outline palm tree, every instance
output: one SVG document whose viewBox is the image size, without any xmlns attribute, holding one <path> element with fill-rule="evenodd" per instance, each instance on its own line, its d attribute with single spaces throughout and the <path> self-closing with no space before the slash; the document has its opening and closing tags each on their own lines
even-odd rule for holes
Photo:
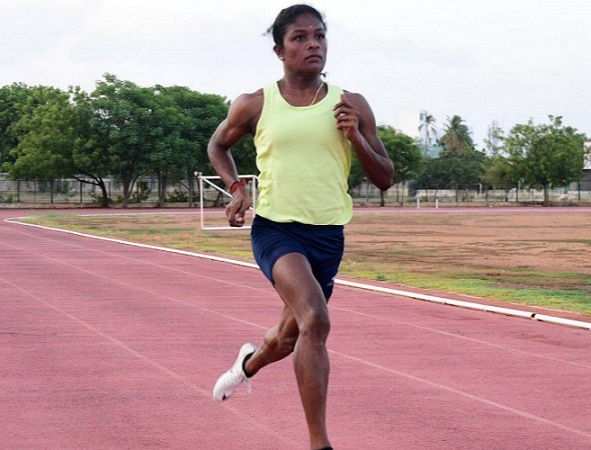
<svg viewBox="0 0 591 450">
<path fill-rule="evenodd" d="M 468 128 L 463 119 L 459 115 L 455 115 L 452 117 L 448 117 L 448 124 L 444 125 L 445 134 L 438 141 L 444 145 L 447 150 L 458 153 L 463 151 L 464 149 L 473 147 L 473 141 Z"/>
<path fill-rule="evenodd" d="M 423 150 L 425 155 L 426 155 L 428 147 L 432 145 L 433 141 L 433 137 L 437 140 L 437 130 L 435 125 L 436 119 L 432 115 L 428 113 L 424 115 L 423 120 L 419 127 L 419 131 L 425 133 L 425 138 L 423 141 Z"/>
</svg>

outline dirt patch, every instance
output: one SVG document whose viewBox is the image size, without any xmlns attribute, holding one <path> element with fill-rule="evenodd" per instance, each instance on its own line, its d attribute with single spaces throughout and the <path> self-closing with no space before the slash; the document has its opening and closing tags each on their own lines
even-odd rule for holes
<svg viewBox="0 0 591 450">
<path fill-rule="evenodd" d="M 466 267 L 497 271 L 520 269 L 525 271 L 572 272 L 591 275 L 591 214 L 581 213 L 559 213 L 542 210 L 506 213 L 444 211 L 439 212 L 404 214 L 377 214 L 367 213 L 357 214 L 347 229 L 347 247 L 349 254 L 358 252 L 374 262 L 384 261 L 413 270 L 444 271 L 453 267 L 457 270 Z"/>
</svg>

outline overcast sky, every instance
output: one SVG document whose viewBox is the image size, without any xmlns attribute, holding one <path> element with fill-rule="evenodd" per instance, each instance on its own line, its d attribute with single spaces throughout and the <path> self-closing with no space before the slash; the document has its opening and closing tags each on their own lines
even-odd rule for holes
<svg viewBox="0 0 591 450">
<path fill-rule="evenodd" d="M 481 149 L 489 125 L 495 120 L 507 133 L 513 125 L 533 119 L 535 123 L 547 122 L 548 115 L 563 116 L 565 123 L 591 136 L 591 4 L 588 0 L 498 0 L 487 2 L 472 0 L 417 0 L 402 2 L 379 1 L 318 0 L 307 2 L 325 14 L 328 27 L 329 56 L 327 65 L 328 81 L 367 97 L 379 123 L 401 128 L 404 116 L 422 109 L 430 112 L 442 127 L 451 115 L 460 115 L 472 129 L 477 146 Z M 214 93 L 233 99 L 242 92 L 251 92 L 282 76 L 282 67 L 272 51 L 272 38 L 263 34 L 281 9 L 296 2 L 261 0 L 0 0 L 0 86 L 21 82 L 31 85 L 48 85 L 63 88 L 77 84 L 89 93 L 106 72 L 142 86 L 181 85 L 203 93 Z"/>
</svg>

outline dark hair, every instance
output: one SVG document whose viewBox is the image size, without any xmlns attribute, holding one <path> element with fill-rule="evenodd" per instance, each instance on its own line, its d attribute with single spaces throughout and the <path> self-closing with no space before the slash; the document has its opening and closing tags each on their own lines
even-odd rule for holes
<svg viewBox="0 0 591 450">
<path fill-rule="evenodd" d="M 304 4 L 296 4 L 282 10 L 276 18 L 272 26 L 267 29 L 267 34 L 271 34 L 276 45 L 283 48 L 283 40 L 288 27 L 296 21 L 297 17 L 303 14 L 310 14 L 318 18 L 318 19 L 322 24 L 325 29 L 327 29 L 323 16 L 320 12 L 311 6 Z"/>
</svg>

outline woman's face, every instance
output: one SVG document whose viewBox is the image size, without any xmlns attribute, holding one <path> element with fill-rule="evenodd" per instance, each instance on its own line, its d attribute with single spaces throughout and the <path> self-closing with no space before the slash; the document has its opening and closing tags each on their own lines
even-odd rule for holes
<svg viewBox="0 0 591 450">
<path fill-rule="evenodd" d="M 284 60 L 285 68 L 300 72 L 313 72 L 318 73 L 322 72 L 326 63 L 327 50 L 326 31 L 321 21 L 313 15 L 309 14 L 303 14 L 297 17 L 296 21 L 287 28 L 283 41 L 283 48 L 276 46 L 275 51 L 281 60 Z"/>
</svg>

